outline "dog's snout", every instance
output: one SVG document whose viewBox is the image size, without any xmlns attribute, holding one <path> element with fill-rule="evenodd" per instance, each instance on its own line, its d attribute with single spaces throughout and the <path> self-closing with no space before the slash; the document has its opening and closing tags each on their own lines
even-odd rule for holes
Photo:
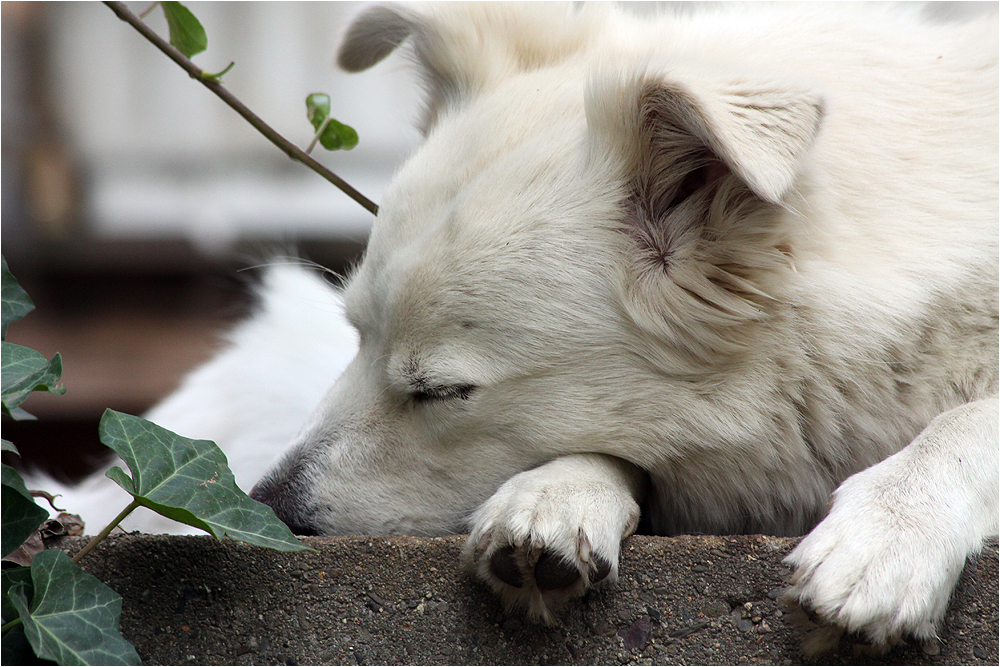
<svg viewBox="0 0 1000 667">
<path fill-rule="evenodd" d="M 274 496 L 273 489 L 273 485 L 266 480 L 261 480 L 252 488 L 248 495 L 252 499 L 273 507 L 271 500 Z"/>
<path fill-rule="evenodd" d="M 306 517 L 294 492 L 286 484 L 266 478 L 258 482 L 250 491 L 249 497 L 272 508 L 276 515 L 295 535 L 304 536 L 320 535 L 316 529 Z"/>
</svg>

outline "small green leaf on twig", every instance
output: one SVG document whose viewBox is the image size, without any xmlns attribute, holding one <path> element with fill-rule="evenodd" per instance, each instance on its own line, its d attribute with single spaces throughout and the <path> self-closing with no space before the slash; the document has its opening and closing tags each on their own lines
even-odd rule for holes
<svg viewBox="0 0 1000 667">
<path fill-rule="evenodd" d="M 311 152 L 317 141 L 328 150 L 350 150 L 358 144 L 358 135 L 354 129 L 337 121 L 330 116 L 331 103 L 329 95 L 322 93 L 313 93 L 306 97 L 307 115 L 316 132 L 314 138 L 306 152 Z"/>
<path fill-rule="evenodd" d="M 168 24 L 170 36 L 170 44 L 184 55 L 189 58 L 206 50 L 207 46 L 207 36 L 203 27 L 191 11 L 179 2 L 171 1 L 165 1 L 160 3 Z"/>
<path fill-rule="evenodd" d="M 217 73 L 213 73 L 201 72 L 200 78 L 205 81 L 212 81 L 216 82 L 221 83 L 222 81 L 221 77 L 231 70 L 235 64 L 234 62 L 230 62 L 230 64 L 223 70 Z"/>
<path fill-rule="evenodd" d="M 107 409 L 100 423 L 100 439 L 123 459 L 132 474 L 131 478 L 118 466 L 108 471 L 107 476 L 132 495 L 137 502 L 169 518 L 206 531 L 220 539 L 224 537 L 282 551 L 308 550 L 276 516 L 271 508 L 250 498 L 237 486 L 224 454 L 212 441 L 185 438 L 144 419 Z"/>
<path fill-rule="evenodd" d="M 318 131 L 330 113 L 331 103 L 329 95 L 322 93 L 314 93 L 307 96 L 306 100 L 307 112 L 307 117 L 312 124 L 314 129 Z"/>
<path fill-rule="evenodd" d="M 2 258 L 2 333 L 2 340 L 6 339 L 7 328 L 9 324 L 22 318 L 29 312 L 34 309 L 34 304 L 11 273 L 8 268 L 5 258 Z"/>
<path fill-rule="evenodd" d="M 11 586 L 8 595 L 24 625 L 25 634 L 38 657 L 64 664 L 101 665 L 139 665 L 141 661 L 136 651 L 120 634 L 121 597 L 94 577 L 84 572 L 63 551 L 54 549 L 36 554 L 31 567 L 32 587 L 20 582 Z"/>
</svg>

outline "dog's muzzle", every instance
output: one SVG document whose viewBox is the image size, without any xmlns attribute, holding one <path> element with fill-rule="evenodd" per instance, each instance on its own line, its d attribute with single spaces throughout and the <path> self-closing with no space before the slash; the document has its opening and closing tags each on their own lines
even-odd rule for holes
<svg viewBox="0 0 1000 667">
<path fill-rule="evenodd" d="M 277 516 L 295 535 L 304 536 L 313 536 L 321 534 L 312 525 L 307 513 L 301 505 L 300 496 L 291 485 L 265 477 L 250 490 L 249 497 L 272 508 Z"/>
</svg>

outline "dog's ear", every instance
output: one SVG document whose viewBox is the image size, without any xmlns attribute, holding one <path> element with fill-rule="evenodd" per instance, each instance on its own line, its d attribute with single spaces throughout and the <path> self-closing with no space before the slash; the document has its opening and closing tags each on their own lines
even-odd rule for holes
<svg viewBox="0 0 1000 667">
<path fill-rule="evenodd" d="M 443 107 L 450 104 L 457 105 L 513 75 L 550 65 L 568 57 L 586 44 L 588 35 L 599 29 L 609 7 L 579 8 L 570 3 L 481 3 L 448 2 L 375 6 L 361 13 L 346 31 L 337 56 L 339 66 L 349 72 L 361 71 L 379 62 L 409 38 L 427 86 L 429 95 L 423 127 L 425 133 L 434 124 Z"/>
<path fill-rule="evenodd" d="M 675 126 L 685 129 L 702 142 L 716 155 L 762 199 L 778 205 L 787 191 L 791 188 L 800 169 L 802 158 L 811 146 L 818 132 L 822 115 L 822 103 L 819 97 L 808 92 L 774 84 L 737 83 L 701 96 L 680 86 L 654 83 L 645 85 L 640 98 L 642 121 L 654 133 L 659 129 Z"/>
<path fill-rule="evenodd" d="M 645 75 L 623 82 L 620 76 L 604 74 L 595 77 L 588 88 L 587 101 L 588 122 L 593 140 L 613 142 L 612 150 L 620 154 L 625 147 L 631 162 L 644 162 L 647 169 L 661 169 L 679 158 L 678 149 L 697 152 L 699 148 L 711 154 L 743 181 L 762 200 L 779 205 L 794 182 L 819 130 L 824 107 L 820 96 L 788 84 L 735 79 L 725 83 L 710 80 L 695 82 L 668 81 L 660 77 Z"/>
<path fill-rule="evenodd" d="M 791 265 L 794 190 L 820 126 L 823 105 L 819 96 L 794 86 L 703 78 L 687 81 L 647 75 L 627 78 L 612 73 L 593 77 L 586 99 L 590 161 L 599 169 L 615 173 L 624 186 L 622 228 L 626 249 L 621 288 L 624 305 L 637 324 L 696 353 L 706 361 L 742 348 L 740 341 L 752 328 L 747 323 L 763 319 L 777 283 Z"/>
<path fill-rule="evenodd" d="M 344 70 L 350 72 L 359 72 L 371 67 L 384 59 L 404 41 L 414 31 L 419 18 L 415 13 L 402 6 L 390 5 L 376 5 L 365 10 L 354 19 L 343 36 L 337 56 L 337 63 Z"/>
</svg>

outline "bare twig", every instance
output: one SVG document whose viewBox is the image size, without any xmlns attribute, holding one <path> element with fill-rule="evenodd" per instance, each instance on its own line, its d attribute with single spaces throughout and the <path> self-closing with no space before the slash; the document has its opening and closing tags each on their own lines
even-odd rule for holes
<svg viewBox="0 0 1000 667">
<path fill-rule="evenodd" d="M 226 89 L 222 84 L 215 80 L 147 26 L 121 2 L 106 1 L 105 3 L 119 18 L 128 23 L 189 74 L 193 78 L 199 81 L 213 92 L 292 159 L 305 165 L 337 187 L 371 213 L 377 215 L 378 209 L 377 205 L 281 135 L 262 120 Z"/>
<path fill-rule="evenodd" d="M 43 490 L 29 490 L 30 494 L 34 497 L 41 497 L 46 499 L 54 510 L 61 512 L 66 510 L 63 508 L 58 508 L 54 503 L 56 498 L 61 496 L 63 494 L 58 494 L 54 495 Z"/>
</svg>

